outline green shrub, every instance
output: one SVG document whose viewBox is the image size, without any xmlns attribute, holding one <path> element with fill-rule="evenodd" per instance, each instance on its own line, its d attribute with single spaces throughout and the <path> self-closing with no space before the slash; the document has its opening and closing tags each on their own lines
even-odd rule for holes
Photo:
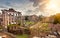
<svg viewBox="0 0 60 38">
<path fill-rule="evenodd" d="M 25 24 L 28 25 L 34 24 L 34 22 L 30 21 L 26 21 Z"/>
</svg>

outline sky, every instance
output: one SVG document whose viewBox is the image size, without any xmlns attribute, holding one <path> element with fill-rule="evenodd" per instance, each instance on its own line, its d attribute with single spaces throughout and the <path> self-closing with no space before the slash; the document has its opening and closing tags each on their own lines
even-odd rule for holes
<svg viewBox="0 0 60 38">
<path fill-rule="evenodd" d="M 33 8 L 32 3 L 28 0 L 0 0 L 0 10 L 3 9 L 7 9 L 12 8 L 18 11 L 21 11 L 23 15 L 27 15 L 26 12 L 31 9 Z"/>
<path fill-rule="evenodd" d="M 33 8 L 33 3 L 28 0 L 0 0 L 0 10 L 3 9 L 7 9 L 12 8 L 16 10 L 17 11 L 23 12 L 22 13 L 22 15 L 29 15 L 36 14 L 35 12 L 34 14 L 32 10 L 36 9 L 35 8 L 34 6 Z"/>
<path fill-rule="evenodd" d="M 35 14 L 38 15 L 42 15 L 47 16 L 55 14 L 54 12 L 53 14 L 51 10 L 50 13 L 48 9 L 48 11 L 45 10 L 45 6 L 48 1 L 49 0 L 0 0 L 0 10 L 3 9 L 7 9 L 12 8 L 16 10 L 17 11 L 23 12 L 22 13 L 22 15 L 31 15 Z M 48 13 L 47 14 L 47 12 L 48 12 Z"/>
</svg>

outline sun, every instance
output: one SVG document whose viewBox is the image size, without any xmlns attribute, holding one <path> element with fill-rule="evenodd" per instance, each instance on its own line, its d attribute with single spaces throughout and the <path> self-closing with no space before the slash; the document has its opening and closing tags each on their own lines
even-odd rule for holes
<svg viewBox="0 0 60 38">
<path fill-rule="evenodd" d="M 60 12 L 60 5 L 59 7 L 60 3 L 59 1 L 60 1 L 60 0 L 48 0 L 50 1 L 47 3 L 45 8 L 48 10 L 57 11 L 55 12 Z"/>
<path fill-rule="evenodd" d="M 46 8 L 49 9 L 53 10 L 57 9 L 58 5 L 57 7 L 57 4 L 55 0 L 50 0 L 49 3 L 46 4 Z"/>
</svg>

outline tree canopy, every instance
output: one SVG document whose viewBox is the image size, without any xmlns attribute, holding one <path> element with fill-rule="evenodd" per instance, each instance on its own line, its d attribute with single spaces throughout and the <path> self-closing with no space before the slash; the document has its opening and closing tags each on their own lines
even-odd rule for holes
<svg viewBox="0 0 60 38">
<path fill-rule="evenodd" d="M 60 13 L 59 13 L 55 15 L 54 18 L 54 22 L 52 23 L 56 24 L 59 23 L 60 25 Z"/>
</svg>

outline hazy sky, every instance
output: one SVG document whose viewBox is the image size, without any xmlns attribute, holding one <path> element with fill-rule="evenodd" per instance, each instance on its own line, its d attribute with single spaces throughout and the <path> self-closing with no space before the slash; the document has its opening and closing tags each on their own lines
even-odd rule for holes
<svg viewBox="0 0 60 38">
<path fill-rule="evenodd" d="M 32 15 L 32 14 L 41 15 L 41 14 L 46 16 L 54 14 L 54 13 L 44 13 L 44 7 L 47 1 L 46 0 L 0 0 L 0 11 L 2 9 L 14 8 L 15 10 L 20 11 L 22 12 L 23 15 Z M 45 4 L 42 4 L 42 2 L 44 2 Z M 46 1 L 46 2 L 43 1 Z M 41 3 L 41 4 L 40 3 Z M 42 5 L 41 4 L 42 4 Z"/>
</svg>

